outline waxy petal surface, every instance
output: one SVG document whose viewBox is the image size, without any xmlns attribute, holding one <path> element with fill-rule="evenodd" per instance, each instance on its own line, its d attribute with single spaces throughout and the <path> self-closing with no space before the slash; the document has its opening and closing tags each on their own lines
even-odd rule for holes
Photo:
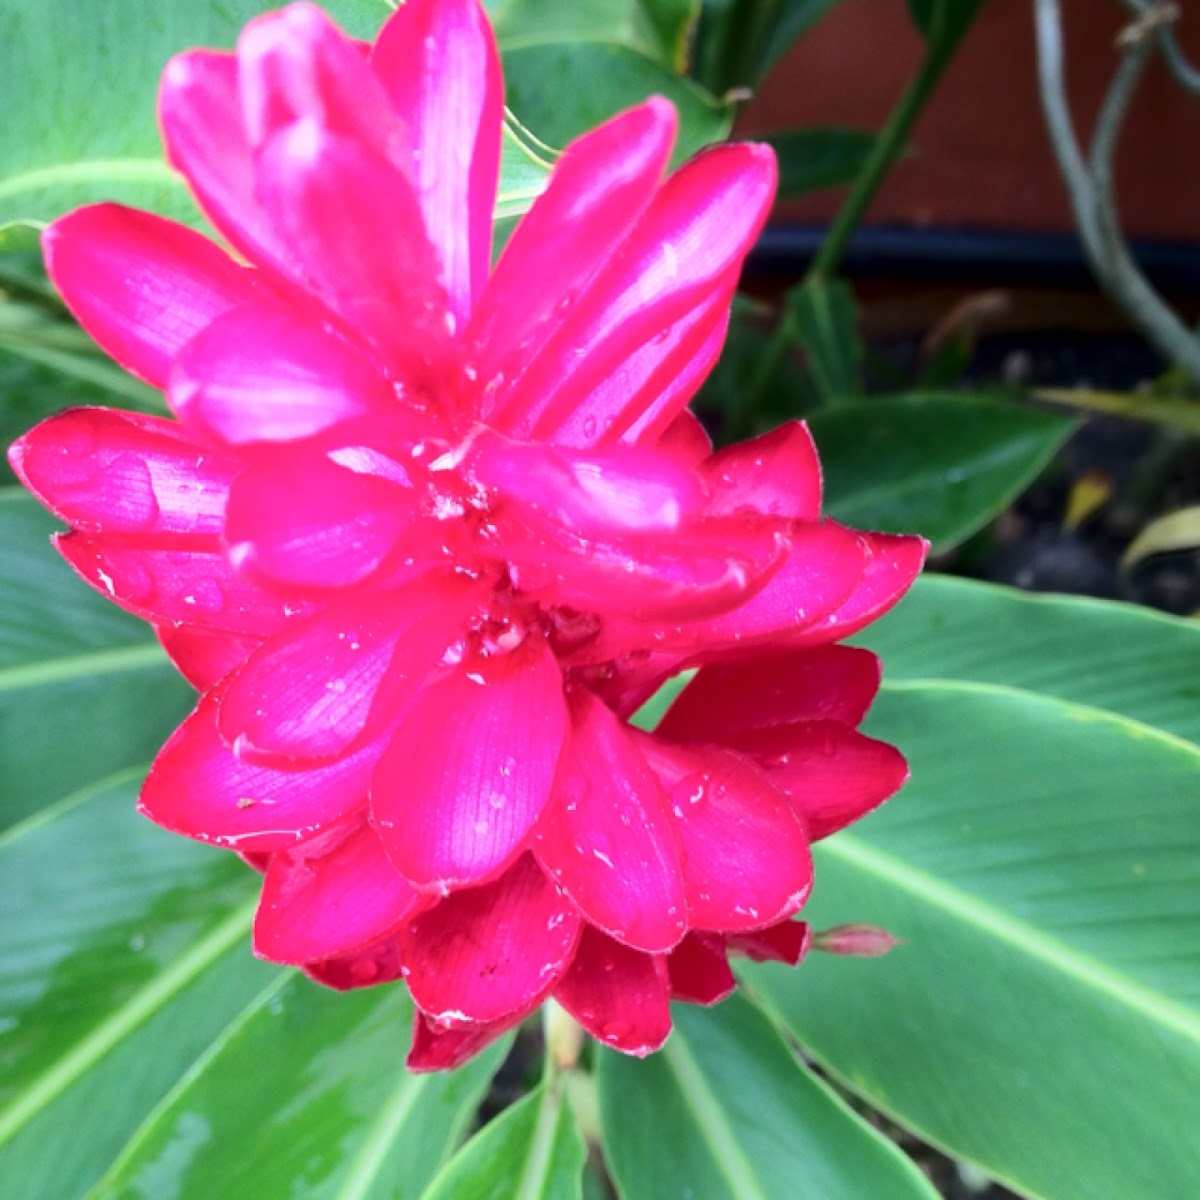
<svg viewBox="0 0 1200 1200">
<path fill-rule="evenodd" d="M 266 442 L 285 442 L 312 437 L 354 420 L 382 415 L 396 402 L 392 387 L 364 350 L 315 320 L 281 306 L 245 305 L 218 317 L 181 350 L 169 378 L 168 402 L 187 427 L 203 438 L 234 447 Z"/>
<path fill-rule="evenodd" d="M 786 920 L 768 928 L 728 935 L 726 944 L 730 951 L 759 962 L 781 962 L 791 966 L 796 966 L 808 952 L 812 943 L 812 931 L 808 924 L 802 921 Z"/>
<path fill-rule="evenodd" d="M 706 1006 L 715 1004 L 736 990 L 736 980 L 729 966 L 723 938 L 719 935 L 710 933 L 691 933 L 668 955 L 667 964 L 672 999 Z"/>
<path fill-rule="evenodd" d="M 298 2 L 253 19 L 244 28 L 237 42 L 237 82 L 246 136 L 252 149 L 265 144 L 274 134 L 301 119 L 311 119 L 333 133 L 358 141 L 378 154 L 404 164 L 411 150 L 406 130 L 357 43 L 345 35 L 314 3 Z"/>
<path fill-rule="evenodd" d="M 716 746 L 680 746 L 644 736 L 638 739 L 666 794 L 681 852 L 690 925 L 705 930 L 737 931 L 769 925 L 797 911 L 811 890 L 813 871 L 808 839 L 786 798 L 770 783 L 765 773 L 743 757 Z"/>
<path fill-rule="evenodd" d="M 329 132 L 310 119 L 297 121 L 273 137 L 261 152 L 259 194 L 266 214 L 283 235 L 294 258 L 294 283 L 314 293 L 331 313 L 388 359 L 398 371 L 415 376 L 445 355 L 449 337 L 445 293 L 439 282 L 433 248 L 425 235 L 417 198 L 410 183 L 394 166 L 353 141 Z"/>
<path fill-rule="evenodd" d="M 303 588 L 345 588 L 366 580 L 384 563 L 418 515 L 419 502 L 415 492 L 390 480 L 341 468 L 319 451 L 309 450 L 263 457 L 238 478 L 231 488 L 225 534 L 234 567 L 249 576 Z"/>
<path fill-rule="evenodd" d="M 310 962 L 303 965 L 302 969 L 306 975 L 325 986 L 342 991 L 394 982 L 401 978 L 402 970 L 398 941 L 395 936 L 388 936 L 377 942 L 348 954 Z"/>
<path fill-rule="evenodd" d="M 385 24 L 372 52 L 371 63 L 398 114 L 408 127 L 414 151 L 414 182 L 426 231 L 437 252 L 449 306 L 459 331 L 465 327 L 477 296 L 485 287 L 491 255 L 491 228 L 498 180 L 503 96 L 503 82 L 495 40 L 484 13 L 473 0 L 407 0 Z"/>
<path fill-rule="evenodd" d="M 745 144 L 712 148 L 699 154 L 666 181 L 617 253 L 577 303 L 573 312 L 518 381 L 498 399 L 498 427 L 526 436 L 551 437 L 567 417 L 619 364 L 728 286 L 728 274 L 741 261 L 765 219 L 775 184 L 775 162 L 770 150 Z M 594 435 L 601 440 L 607 431 L 598 425 Z M 641 414 L 626 414 L 630 424 Z"/>
<path fill-rule="evenodd" d="M 703 667 L 676 698 L 655 731 L 658 735 L 679 741 L 722 741 L 741 732 L 805 720 L 830 719 L 858 726 L 879 689 L 881 668 L 877 656 L 863 649 L 838 645 L 797 650 L 787 650 L 744 663 L 718 664 Z"/>
<path fill-rule="evenodd" d="M 256 165 L 246 134 L 238 84 L 238 67 L 234 54 L 194 49 L 174 57 L 164 70 L 159 95 L 159 119 L 170 164 L 185 176 L 202 209 L 227 241 L 247 259 L 270 270 L 273 278 L 285 280 L 295 274 L 291 253 L 281 233 L 267 216 L 256 194 Z"/>
<path fill-rule="evenodd" d="M 725 447 L 712 456 L 701 468 L 710 492 L 710 512 L 731 515 L 740 512 L 757 512 L 803 520 L 819 520 L 822 490 L 822 475 L 815 445 L 805 423 L 792 420 L 759 437 Z"/>
<path fill-rule="evenodd" d="M 48 273 L 70 310 L 101 347 L 124 368 L 155 387 L 165 387 L 173 359 L 184 345 L 219 315 L 262 294 L 253 271 L 239 265 L 208 238 L 169 220 L 114 204 L 101 204 L 79 209 L 53 223 L 42 236 Z"/>
<path fill-rule="evenodd" d="M 710 298 L 662 330 L 658 335 L 619 361 L 546 435 L 555 443 L 586 446 L 598 442 L 606 444 L 620 440 L 630 444 L 653 444 L 687 405 L 716 362 L 726 333 L 736 274 L 714 284 Z"/>
<path fill-rule="evenodd" d="M 527 842 L 532 826 L 548 802 L 568 724 L 560 670 L 544 639 L 535 635 L 514 651 L 497 657 L 473 656 L 425 686 L 418 703 L 400 724 L 372 780 L 370 815 L 380 838 L 397 869 L 419 890 L 441 892 L 485 880 L 507 865 Z"/>
<path fill-rule="evenodd" d="M 597 1041 L 628 1054 L 642 1058 L 660 1048 L 671 1032 L 670 987 L 664 956 L 639 953 L 589 926 L 584 929 L 571 967 L 554 991 L 554 997 Z"/>
<path fill-rule="evenodd" d="M 723 740 L 760 763 L 775 786 L 786 795 L 807 826 L 812 841 L 824 838 L 867 814 L 899 790 L 908 779 L 909 772 L 903 756 L 891 745 L 868 737 L 837 721 L 810 721 L 733 734 Z"/>
<path fill-rule="evenodd" d="M 200 692 L 206 691 L 245 660 L 248 655 L 261 644 L 262 639 L 185 625 L 156 625 L 155 633 L 170 659 L 186 680 Z"/>
<path fill-rule="evenodd" d="M 573 900 L 590 923 L 637 950 L 667 951 L 680 941 L 687 927 L 687 908 L 679 850 L 660 785 L 629 733 L 607 708 L 585 691 L 574 698 L 570 741 L 561 766 L 553 804 L 538 827 L 533 847 L 540 863 Z"/>
<path fill-rule="evenodd" d="M 231 680 L 221 708 L 222 736 L 245 757 L 276 765 L 341 757 L 370 732 L 396 716 L 409 704 L 458 632 L 475 600 L 475 592 L 455 579 L 429 577 L 413 589 L 365 595 L 322 611 L 283 637 L 275 638 L 253 654 Z"/>
<path fill-rule="evenodd" d="M 548 593 L 557 604 L 636 621 L 682 621 L 729 611 L 764 585 L 788 555 L 788 528 L 768 519 L 703 519 L 688 523 L 669 536 L 621 536 L 603 540 L 583 537 L 565 526 L 515 507 L 495 513 L 493 523 L 514 583 L 524 591 Z M 640 646 L 646 642 L 644 629 L 631 634 Z"/>
<path fill-rule="evenodd" d="M 220 535 L 228 492 L 237 465 L 190 442 L 179 425 L 171 420 L 98 408 L 76 408 L 42 422 L 13 445 L 9 459 L 24 484 L 59 518 L 85 533 L 156 535 L 167 534 Z"/>
<path fill-rule="evenodd" d="M 156 758 L 139 798 L 139 810 L 154 822 L 184 836 L 240 850 L 279 850 L 293 846 L 303 837 L 365 806 L 370 771 L 385 747 L 376 742 L 328 767 L 292 772 L 257 766 L 240 759 L 220 735 L 217 721 L 223 690 L 220 686 L 202 697 L 196 711 L 177 729 Z"/>
<path fill-rule="evenodd" d="M 610 540 L 626 535 L 671 533 L 699 514 L 707 497 L 697 473 L 658 450 L 630 447 L 587 452 L 513 441 L 487 432 L 474 440 L 465 464 L 471 478 L 506 504 L 520 510 L 524 520 L 536 527 L 545 522 L 589 541 Z"/>
<path fill-rule="evenodd" d="M 930 545 L 925 539 L 913 536 L 862 532 L 857 535 L 865 545 L 868 555 L 864 572 L 858 585 L 837 609 L 822 619 L 788 635 L 787 644 L 812 646 L 828 644 L 851 636 L 883 615 L 901 599 L 922 569 Z"/>
<path fill-rule="evenodd" d="M 404 1064 L 409 1071 L 417 1073 L 439 1070 L 452 1070 L 462 1065 L 516 1025 L 525 1015 L 488 1025 L 448 1028 L 438 1025 L 418 1009 L 414 1014 L 411 1048 Z"/>
<path fill-rule="evenodd" d="M 254 922 L 253 942 L 256 955 L 272 961 L 296 964 L 333 957 L 370 944 L 390 934 L 424 906 L 425 902 L 404 880 L 389 861 L 377 837 L 361 813 L 288 849 L 280 849 L 271 856 Z"/>
<path fill-rule="evenodd" d="M 712 440 L 700 419 L 689 409 L 685 408 L 676 415 L 661 436 L 654 444 L 656 449 L 673 457 L 691 467 L 698 467 L 713 454 Z M 708 511 L 713 511 L 710 505 Z"/>
<path fill-rule="evenodd" d="M 748 601 L 710 619 L 664 632 L 663 647 L 694 648 L 715 657 L 719 652 L 744 653 L 782 639 L 792 645 L 800 629 L 820 621 L 846 603 L 863 577 L 868 555 L 862 537 L 831 522 L 815 523 L 793 523 L 789 531 L 790 550 L 784 562 Z"/>
<path fill-rule="evenodd" d="M 495 394 L 516 378 L 569 315 L 582 294 L 649 203 L 666 166 L 677 126 L 675 109 L 656 96 L 572 142 L 557 161 L 545 189 L 514 230 L 474 314 L 467 338 L 484 398 L 481 416 L 489 415 Z"/>
<path fill-rule="evenodd" d="M 572 959 L 580 931 L 580 920 L 572 905 L 553 885 L 529 855 L 520 857 L 505 874 L 485 886 L 455 891 L 431 909 L 417 916 L 400 935 L 404 971 L 414 1000 L 425 1014 L 444 1025 L 488 1024 L 528 1011 L 552 991 Z"/>
<path fill-rule="evenodd" d="M 58 552 L 89 585 L 121 607 L 157 624 L 183 624 L 209 630 L 256 637 L 271 636 L 310 614 L 312 608 L 303 600 L 288 600 L 266 590 L 233 570 L 224 551 L 217 544 L 199 546 L 174 542 L 134 542 L 122 537 L 89 536 L 72 532 L 51 538 Z"/>
</svg>

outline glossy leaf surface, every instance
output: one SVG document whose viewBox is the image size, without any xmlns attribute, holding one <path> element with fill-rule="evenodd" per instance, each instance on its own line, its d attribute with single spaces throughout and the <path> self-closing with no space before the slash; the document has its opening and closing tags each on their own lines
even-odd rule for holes
<svg viewBox="0 0 1200 1200">
<path fill-rule="evenodd" d="M 16 1196 L 74 1200 L 96 1181 L 149 1110 L 274 972 L 249 954 L 249 933 L 255 877 L 237 858 L 168 835 L 137 815 L 134 807 L 141 767 L 102 782 L 8 833 L 0 844 L 0 1012 L 6 1015 L 0 1043 L 0 1176 Z"/>
<path fill-rule="evenodd" d="M 863 392 L 860 370 L 864 350 L 857 331 L 858 312 L 850 286 L 841 280 L 828 281 L 817 279 L 803 283 L 788 293 L 784 319 L 791 337 L 800 345 L 806 357 L 809 372 L 820 398 L 830 404 L 862 398 Z"/>
<path fill-rule="evenodd" d="M 1200 750 L 1174 737 L 1102 711 L 1012 687 L 935 680 L 888 685 L 864 728 L 905 748 L 914 780 L 897 801 L 817 849 L 818 887 L 805 915 L 819 927 L 862 920 L 888 929 L 908 943 L 879 961 L 811 957 L 800 973 L 747 967 L 750 985 L 822 1064 L 888 1114 L 1021 1191 L 1052 1200 L 1134 1200 L 1189 1194 L 1200 1155 L 1196 1081 L 1200 1078 L 1200 899 L 1195 885 L 1200 832 Z M 1075 671 L 1079 659 L 1059 659 L 1062 674 Z M 925 676 L 939 669 L 932 655 Z"/>
<path fill-rule="evenodd" d="M 507 47 L 527 42 L 554 41 L 601 41 L 629 46 L 661 61 L 664 66 L 682 72 L 685 65 L 688 34 L 699 8 L 699 0 L 574 0 L 569 5 L 557 0 L 484 0 L 499 41 Z"/>
<path fill-rule="evenodd" d="M 809 422 L 824 466 L 828 514 L 852 526 L 889 532 L 919 533 L 931 539 L 935 552 L 949 548 L 969 536 L 1002 510 L 1038 475 L 1073 428 L 1071 420 L 986 395 L 928 393 L 874 399 L 817 413 Z"/>
<path fill-rule="evenodd" d="M 422 1200 L 506 1200 L 510 1196 L 524 1200 L 579 1200 L 586 1148 L 567 1103 L 559 1092 L 542 1086 L 507 1109 L 472 1138 L 445 1167 L 422 1195 Z"/>
<path fill-rule="evenodd" d="M 680 121 L 673 162 L 677 164 L 707 144 L 722 139 L 730 128 L 733 110 L 690 82 L 682 79 L 642 52 L 624 45 L 607 42 L 528 40 L 501 47 L 506 81 L 506 101 L 518 119 L 541 140 L 560 150 L 568 141 L 620 111 L 640 102 L 652 94 L 660 94 L 677 105 Z"/>
<path fill-rule="evenodd" d="M 930 1200 L 937 1195 L 904 1155 L 849 1110 L 828 1087 L 803 1067 L 770 1023 L 745 1000 L 735 995 L 713 1010 L 675 1005 L 675 1029 L 662 1052 L 642 1062 L 601 1050 L 598 1065 L 599 1100 L 606 1156 L 622 1197 L 633 1200 L 645 1197 L 686 1196 L 693 1200 L 766 1200 L 793 1195 L 835 1200 Z"/>
<path fill-rule="evenodd" d="M 48 545 L 49 534 L 62 525 L 41 510 L 31 497 L 14 487 L 0 491 L 0 752 L 3 785 L 0 789 L 0 829 L 118 770 L 147 762 L 194 701 L 194 693 L 180 678 L 143 622 L 127 615 L 80 583 Z"/>
<path fill-rule="evenodd" d="M 279 6 L 259 0 L 173 2 L 155 5 L 153 21 L 136 5 L 67 0 L 51 5 L 26 4 L 23 0 L 0 0 L 0 109 L 22 115 L 0 142 L 0 223 L 21 219 L 47 221 L 80 204 L 102 199 L 119 201 L 196 223 L 199 219 L 181 179 L 166 168 L 157 127 L 155 100 L 161 69 L 174 53 L 193 46 L 231 48 L 241 27 L 253 16 Z M 371 39 L 392 9 L 384 0 L 327 0 L 323 6 L 352 36 Z M 529 203 L 527 176 L 537 167 L 509 140 L 497 204 L 503 211 Z"/>
<path fill-rule="evenodd" d="M 95 1190 L 96 1199 L 150 1196 L 186 1200 L 220 1196 L 303 1196 L 307 1200 L 371 1200 L 415 1198 L 459 1142 L 508 1043 L 507 1038 L 454 1074 L 413 1075 L 403 1067 L 413 1006 L 400 986 L 366 989 L 347 994 L 331 992 L 294 973 L 281 971 L 219 1038 L 145 1123 Z"/>
<path fill-rule="evenodd" d="M 763 137 L 775 150 L 780 167 L 779 194 L 780 198 L 793 198 L 821 188 L 850 184 L 862 168 L 874 144 L 874 135 L 869 131 L 843 127 L 785 129 Z"/>
<path fill-rule="evenodd" d="M 887 682 L 937 679 L 971 681 L 1009 686 L 1100 708 L 1200 745 L 1200 625 L 1139 607 L 1077 597 L 1034 595 L 983 583 L 930 574 L 919 579 L 899 607 L 854 639 L 881 654 Z"/>
</svg>

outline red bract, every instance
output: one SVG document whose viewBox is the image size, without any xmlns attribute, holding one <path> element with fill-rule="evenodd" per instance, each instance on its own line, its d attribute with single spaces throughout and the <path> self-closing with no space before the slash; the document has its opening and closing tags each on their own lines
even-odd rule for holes
<svg viewBox="0 0 1200 1200">
<path fill-rule="evenodd" d="M 671 105 L 654 98 L 571 144 L 489 275 L 502 120 L 501 77 L 493 38 L 476 0 L 407 0 L 369 48 L 348 39 L 305 3 L 253 21 L 233 54 L 190 51 L 166 68 L 160 113 L 169 155 L 234 253 L 178 224 L 111 204 L 79 210 L 54 224 L 44 238 L 50 274 L 78 319 L 125 368 L 163 391 L 176 419 L 76 409 L 40 425 L 11 451 L 23 482 L 71 528 L 56 543 L 79 575 L 149 623 L 202 699 L 154 762 L 140 808 L 167 829 L 237 851 L 265 874 L 254 948 L 339 989 L 405 978 L 419 1009 L 411 1066 L 452 1067 L 553 996 L 599 1039 L 633 1054 L 652 1052 L 668 1034 L 670 997 L 712 1004 L 733 987 L 729 953 L 797 962 L 808 946 L 805 926 L 791 921 L 812 886 L 809 843 L 860 817 L 903 784 L 903 759 L 855 730 L 879 684 L 871 654 L 833 644 L 885 611 L 911 583 L 925 552 L 920 539 L 861 534 L 821 520 L 819 462 L 801 423 L 717 453 L 685 406 L 718 353 L 739 268 L 771 204 L 776 165 L 762 145 L 712 147 L 664 178 L 676 121 Z M 627 719 L 666 679 L 700 667 L 655 735 L 635 731 Z"/>
</svg>

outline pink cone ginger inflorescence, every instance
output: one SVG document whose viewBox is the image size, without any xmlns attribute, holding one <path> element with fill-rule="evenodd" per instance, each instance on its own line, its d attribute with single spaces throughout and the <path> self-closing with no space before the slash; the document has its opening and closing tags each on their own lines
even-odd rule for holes
<svg viewBox="0 0 1200 1200">
<path fill-rule="evenodd" d="M 338 989 L 405 979 L 418 1009 L 410 1067 L 456 1066 L 552 996 L 605 1044 L 639 1056 L 658 1048 L 670 1032 L 669 999 L 712 1004 L 733 990 L 730 953 L 796 963 L 809 945 L 799 911 L 812 885 L 810 845 L 882 803 L 907 777 L 900 754 L 856 731 L 880 681 L 872 654 L 836 644 L 893 605 L 921 567 L 922 540 L 856 532 L 820 518 L 820 467 L 802 423 L 716 453 L 686 405 L 719 354 L 738 272 L 772 202 L 776 168 L 769 148 L 741 143 L 710 148 L 667 175 L 676 115 L 661 98 L 620 114 L 569 146 L 493 269 L 491 255 L 504 97 L 496 44 L 477 0 L 407 0 L 369 47 L 346 37 L 315 7 L 301 3 L 251 22 L 232 53 L 188 51 L 166 67 L 159 110 L 169 156 L 232 252 L 185 226 L 109 203 L 78 210 L 45 233 L 50 276 L 81 323 L 122 366 L 164 393 L 174 419 L 100 409 L 72 409 L 36 427 L 10 453 L 22 481 L 69 526 L 56 547 L 88 584 L 149 622 L 201 700 L 154 761 L 139 806 L 166 829 L 238 852 L 264 876 L 253 947 Z M 628 719 L 668 678 L 699 668 L 653 734 Z"/>
</svg>

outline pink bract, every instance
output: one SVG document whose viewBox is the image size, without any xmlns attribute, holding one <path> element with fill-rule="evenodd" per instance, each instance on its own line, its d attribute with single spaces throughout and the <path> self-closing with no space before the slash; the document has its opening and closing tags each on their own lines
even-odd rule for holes
<svg viewBox="0 0 1200 1200">
<path fill-rule="evenodd" d="M 164 392 L 173 420 L 100 409 L 70 410 L 30 431 L 10 452 L 22 481 L 69 526 L 56 545 L 87 583 L 148 622 L 202 698 L 153 763 L 140 808 L 165 828 L 238 852 L 265 874 L 254 949 L 338 989 L 405 979 L 418 1008 L 411 1067 L 452 1068 L 553 996 L 599 1040 L 634 1055 L 654 1051 L 670 1032 L 669 999 L 714 1004 L 733 988 L 730 953 L 796 963 L 809 947 L 806 926 L 792 920 L 812 887 L 810 843 L 857 819 L 901 787 L 907 770 L 898 752 L 856 731 L 880 681 L 873 655 L 835 644 L 891 607 L 922 565 L 921 539 L 858 533 L 820 518 L 820 464 L 802 423 L 715 453 L 687 405 L 719 352 L 739 271 L 772 203 L 776 168 L 769 148 L 741 143 L 710 148 L 667 175 L 676 114 L 655 97 L 570 144 L 494 268 L 490 266 L 502 123 L 502 78 L 492 33 L 476 0 L 407 0 L 369 48 L 347 38 L 315 7 L 300 3 L 251 22 L 233 53 L 189 51 L 166 67 L 159 108 L 168 154 L 228 247 L 160 217 L 105 203 L 64 216 L 44 236 L 50 275 L 80 322 L 123 367 Z M 665 680 L 699 667 L 654 734 L 633 729 L 628 718 Z"/>
</svg>

